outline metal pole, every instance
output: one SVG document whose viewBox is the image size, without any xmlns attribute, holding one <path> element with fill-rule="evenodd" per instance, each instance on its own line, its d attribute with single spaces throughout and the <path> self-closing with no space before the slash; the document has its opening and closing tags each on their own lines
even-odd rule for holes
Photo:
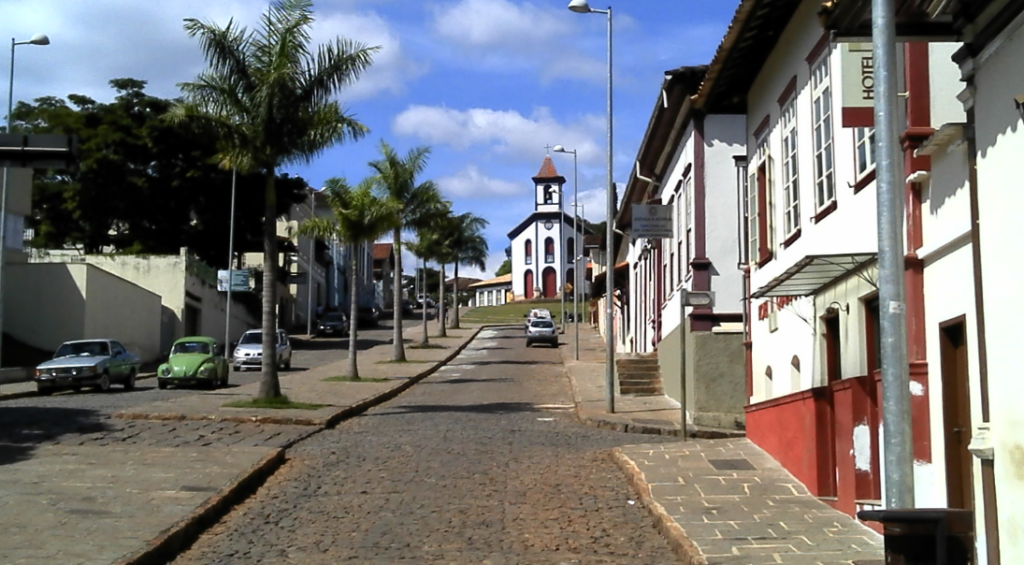
<svg viewBox="0 0 1024 565">
<path fill-rule="evenodd" d="M 6 256 L 6 212 L 9 169 L 6 165 L 3 170 L 2 190 L 0 188 L 0 356 L 2 352 L 3 316 L 5 294 L 3 287 Z M 8 98 L 7 127 L 7 133 L 11 133 L 13 98 L 14 60 L 16 42 L 12 37 L 11 47 Z"/>
<path fill-rule="evenodd" d="M 687 292 L 686 288 L 680 288 L 680 322 L 679 326 L 680 336 L 680 374 L 681 378 L 680 389 L 681 418 L 680 427 L 680 437 L 683 442 L 688 439 L 687 419 L 686 366 L 687 360 L 686 356 L 687 348 L 686 321 L 686 296 Z"/>
<path fill-rule="evenodd" d="M 563 197 L 564 193 L 563 187 L 559 185 L 559 230 L 560 240 L 559 244 L 560 266 L 560 272 L 558 278 L 561 283 L 561 287 L 559 292 L 560 300 L 561 333 L 564 334 L 565 330 L 565 319 L 566 315 L 565 306 L 565 267 L 567 263 L 565 256 L 566 249 L 564 229 L 565 225 L 564 218 L 564 201 Z"/>
<path fill-rule="evenodd" d="M 312 300 L 313 278 L 313 270 L 315 246 L 315 238 L 310 236 L 309 255 L 307 259 L 307 331 L 307 337 L 312 335 Z M 311 219 L 315 218 L 315 192 L 310 186 L 311 196 Z"/>
<path fill-rule="evenodd" d="M 226 299 L 225 334 L 224 345 L 226 353 L 230 343 L 231 305 L 232 297 L 234 255 L 233 249 L 236 185 L 237 169 L 233 168 L 232 173 L 229 228 L 228 281 Z"/>
<path fill-rule="evenodd" d="M 875 81 L 875 127 L 878 138 L 877 215 L 879 250 L 878 255 L 881 353 L 882 415 L 884 432 L 885 508 L 912 508 L 914 504 L 914 488 L 912 438 L 905 309 L 903 232 L 904 198 L 899 169 L 897 109 L 897 71 L 894 0 L 872 0 L 872 29 Z"/>
<path fill-rule="evenodd" d="M 574 257 L 573 262 L 574 267 L 573 292 L 574 336 L 574 356 L 575 360 L 579 361 L 579 315 L 578 311 L 579 281 L 579 261 L 580 233 L 578 227 L 578 187 L 577 150 L 573 149 L 574 163 L 574 190 L 573 209 L 574 215 L 573 228 L 574 246 L 573 253 Z"/>
<path fill-rule="evenodd" d="M 607 10 L 607 63 L 607 146 L 606 245 L 607 262 L 606 287 L 606 379 L 605 377 L 607 409 L 609 413 L 615 413 L 614 383 L 615 361 L 613 315 L 614 263 L 615 265 L 614 244 L 615 189 L 613 178 L 613 103 L 612 22 L 612 10 L 610 6 Z"/>
</svg>

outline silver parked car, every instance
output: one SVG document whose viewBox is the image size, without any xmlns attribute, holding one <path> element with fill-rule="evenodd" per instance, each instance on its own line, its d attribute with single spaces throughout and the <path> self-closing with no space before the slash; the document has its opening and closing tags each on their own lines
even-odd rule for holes
<svg viewBox="0 0 1024 565">
<path fill-rule="evenodd" d="M 250 367 L 260 368 L 262 364 L 262 330 L 254 329 L 244 333 L 240 339 L 232 355 L 234 371 L 241 371 Z M 278 329 L 277 334 L 277 358 L 278 368 L 287 370 L 291 368 L 292 352 L 290 341 L 285 331 Z"/>
<path fill-rule="evenodd" d="M 537 318 L 530 321 L 526 331 L 526 346 L 529 347 L 536 343 L 546 343 L 553 347 L 558 347 L 558 329 L 553 321 L 549 318 Z"/>
<path fill-rule="evenodd" d="M 108 391 L 112 383 L 122 384 L 126 390 L 133 390 L 142 361 L 138 356 L 128 352 L 120 342 L 107 339 L 69 341 L 63 343 L 54 354 L 52 359 L 41 364 L 35 369 L 34 378 L 39 394 L 47 395 L 59 389 L 73 389 L 77 391 L 86 386 L 93 386 L 104 392 Z"/>
</svg>

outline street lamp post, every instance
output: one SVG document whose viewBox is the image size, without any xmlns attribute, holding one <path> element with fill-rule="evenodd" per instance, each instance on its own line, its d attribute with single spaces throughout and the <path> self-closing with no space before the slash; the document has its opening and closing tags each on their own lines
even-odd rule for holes
<svg viewBox="0 0 1024 565">
<path fill-rule="evenodd" d="M 6 215 L 9 168 L 5 166 L 3 170 L 2 188 L 0 188 L 0 336 L 2 336 L 4 299 L 3 282 L 4 265 L 6 258 Z M 45 34 L 37 34 L 27 41 L 17 41 L 12 37 L 11 42 L 11 49 L 9 79 L 7 123 L 7 133 L 12 133 L 14 63 L 15 49 L 16 45 L 47 45 L 51 42 Z"/>
<path fill-rule="evenodd" d="M 234 242 L 235 203 L 236 191 L 237 169 L 233 167 L 232 175 L 230 209 L 229 228 L 229 247 L 228 270 L 228 277 L 226 295 L 225 332 L 224 348 L 226 352 L 230 346 L 231 303 L 232 299 L 234 252 L 233 246 Z"/>
<path fill-rule="evenodd" d="M 312 305 L 313 283 L 313 271 L 315 247 L 315 238 L 310 235 L 309 254 L 307 261 L 307 337 L 312 336 L 312 317 L 313 309 Z M 316 218 L 316 210 L 315 203 L 316 191 L 310 186 L 311 212 L 311 219 Z"/>
<path fill-rule="evenodd" d="M 575 334 L 574 339 L 574 354 L 575 360 L 579 361 L 578 308 L 578 264 L 579 248 L 580 244 L 579 240 L 578 217 L 576 209 L 578 202 L 578 182 L 577 149 L 568 150 L 561 145 L 555 145 L 552 151 L 562 153 L 570 153 L 573 155 L 574 171 L 574 186 L 573 209 L 574 214 L 573 225 L 573 234 L 574 242 L 573 257 L 574 275 L 572 283 L 573 285 L 573 309 Z"/>
<path fill-rule="evenodd" d="M 614 265 L 615 261 L 614 250 L 614 220 L 616 203 L 613 176 L 613 125 L 612 80 L 613 76 L 612 53 L 612 9 L 610 5 L 606 10 L 592 9 L 586 0 L 571 0 L 567 8 L 576 13 L 598 13 L 607 15 L 607 177 L 606 186 L 607 192 L 606 215 L 606 311 L 605 319 L 606 343 L 606 400 L 608 413 L 615 413 L 614 388 L 614 348 L 613 307 Z"/>
</svg>

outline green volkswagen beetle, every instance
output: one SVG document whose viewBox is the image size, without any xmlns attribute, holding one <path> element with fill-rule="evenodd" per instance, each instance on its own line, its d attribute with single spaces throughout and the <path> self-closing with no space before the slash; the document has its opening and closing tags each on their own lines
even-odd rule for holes
<svg viewBox="0 0 1024 565">
<path fill-rule="evenodd" d="M 223 354 L 223 347 L 213 338 L 201 336 L 191 336 L 178 339 L 171 348 L 167 362 L 161 365 L 157 371 L 157 381 L 159 389 L 165 389 L 169 385 L 181 386 L 188 385 L 201 385 L 211 388 L 228 385 L 229 376 L 228 363 Z"/>
</svg>

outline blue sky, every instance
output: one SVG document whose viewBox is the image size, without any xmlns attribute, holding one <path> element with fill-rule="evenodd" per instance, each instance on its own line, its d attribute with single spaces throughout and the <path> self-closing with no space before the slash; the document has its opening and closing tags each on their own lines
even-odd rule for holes
<svg viewBox="0 0 1024 565">
<path fill-rule="evenodd" d="M 413 146 L 428 145 L 433 151 L 423 178 L 436 181 L 457 212 L 471 211 L 491 222 L 486 232 L 492 254 L 484 274 L 465 268 L 459 274 L 488 278 L 503 260 L 508 231 L 532 212 L 532 183 L 550 144 L 578 149 L 579 199 L 589 220 L 604 220 L 605 203 L 607 20 L 603 14 L 576 14 L 567 9 L 568 0 L 319 0 L 314 5 L 318 18 L 312 34 L 317 43 L 339 36 L 382 47 L 368 73 L 340 96 L 347 109 L 372 130 L 365 139 L 332 148 L 311 165 L 287 168 L 317 188 L 334 175 L 358 181 L 370 173 L 366 163 L 379 155 L 378 144 L 383 139 L 403 153 Z M 253 28 L 268 2 L 251 0 L 177 0 L 171 3 L 136 0 L 17 0 L 0 0 L 5 36 L 22 40 L 43 32 L 51 38 L 51 46 L 18 46 L 14 100 L 28 100 L 44 95 L 84 94 L 107 102 L 113 95 L 106 83 L 112 78 L 129 77 L 147 80 L 149 93 L 170 98 L 178 95 L 176 84 L 192 79 L 205 66 L 197 45 L 182 31 L 182 19 L 192 17 L 224 24 L 231 18 Z M 617 183 L 625 183 L 659 92 L 664 71 L 684 65 L 708 64 L 732 17 L 738 1 L 619 0 L 613 6 L 614 177 Z M 551 154 L 560 173 L 568 179 L 566 202 L 572 201 L 573 155 Z M 608 8 L 608 2 L 591 4 L 595 8 Z"/>
</svg>

